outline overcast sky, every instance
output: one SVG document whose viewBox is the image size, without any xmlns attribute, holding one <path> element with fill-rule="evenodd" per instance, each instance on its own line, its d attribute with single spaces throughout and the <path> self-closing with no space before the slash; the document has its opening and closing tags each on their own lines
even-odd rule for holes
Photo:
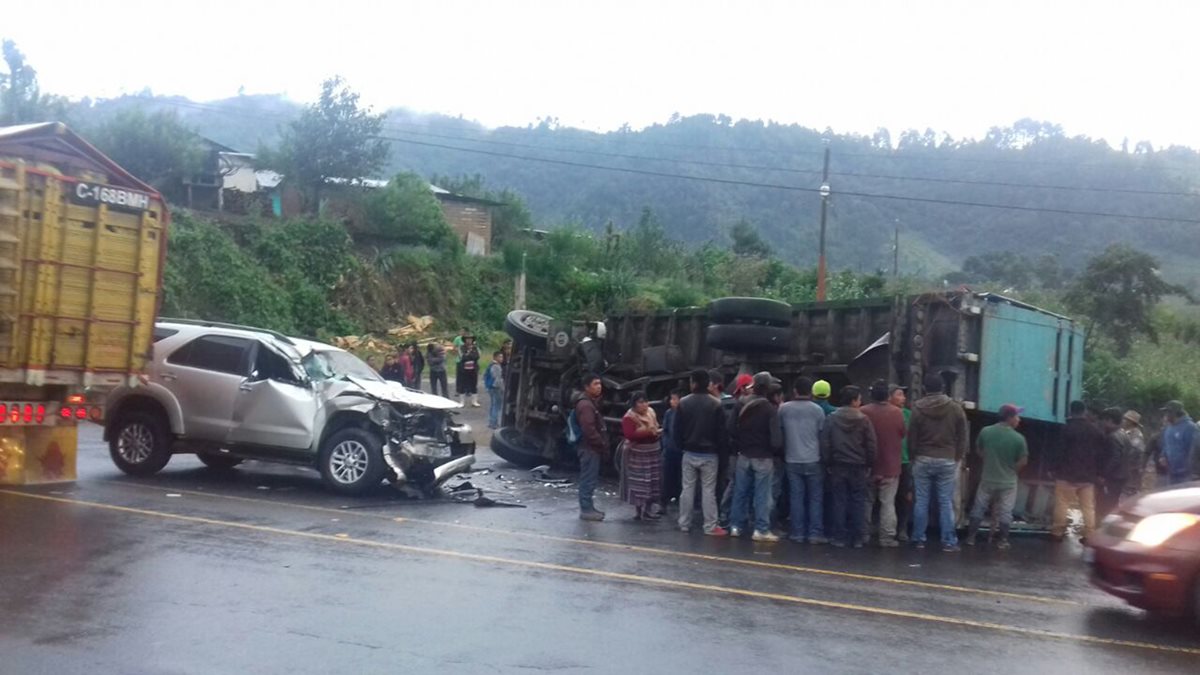
<svg viewBox="0 0 1200 675">
<path fill-rule="evenodd" d="M 53 3 L 6 2 L 0 36 L 14 39 L 38 71 L 44 90 L 76 97 L 105 97 L 144 90 L 208 100 L 246 93 L 283 93 L 300 102 L 313 100 L 324 77 L 341 73 L 369 104 L 464 115 L 490 126 L 524 125 L 548 114 L 569 125 L 601 130 L 664 122 L 673 113 L 724 113 L 736 118 L 770 119 L 845 132 L 932 127 L 958 137 L 983 135 L 989 127 L 1029 117 L 1061 123 L 1068 133 L 1103 137 L 1118 146 L 1123 138 L 1200 147 L 1200 2 L 1074 2 L 1058 1 L 851 2 L 559 1 L 337 2 L 58 0 Z"/>
</svg>

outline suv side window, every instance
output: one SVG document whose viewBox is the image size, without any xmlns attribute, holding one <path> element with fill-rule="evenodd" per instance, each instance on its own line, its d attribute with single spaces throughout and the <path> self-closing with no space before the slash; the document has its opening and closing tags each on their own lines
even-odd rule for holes
<svg viewBox="0 0 1200 675">
<path fill-rule="evenodd" d="M 282 356 L 261 344 L 258 347 L 253 374 L 254 380 L 273 380 L 293 384 L 298 384 L 297 378 L 290 363 Z"/>
<path fill-rule="evenodd" d="M 168 358 L 168 363 L 212 371 L 238 375 L 246 373 L 246 357 L 253 341 L 242 338 L 213 335 L 198 337 L 174 352 Z"/>
<path fill-rule="evenodd" d="M 161 327 L 155 327 L 153 334 L 153 342 L 157 343 L 159 341 L 173 336 L 179 332 L 177 329 L 173 329 Z"/>
</svg>

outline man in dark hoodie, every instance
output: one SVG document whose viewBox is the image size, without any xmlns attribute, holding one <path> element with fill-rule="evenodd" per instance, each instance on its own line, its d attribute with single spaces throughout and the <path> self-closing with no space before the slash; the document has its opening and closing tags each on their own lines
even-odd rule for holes
<svg viewBox="0 0 1200 675">
<path fill-rule="evenodd" d="M 935 488 L 937 492 L 942 549 L 946 552 L 960 551 L 957 540 L 953 500 L 959 464 L 966 454 L 969 443 L 969 427 L 964 411 L 960 405 L 944 393 L 944 382 L 938 373 L 927 373 L 922 381 L 925 395 L 914 404 L 908 433 L 910 454 L 912 458 L 915 499 L 913 522 L 913 539 L 917 548 L 924 548 L 927 535 L 931 494 Z"/>
<path fill-rule="evenodd" d="M 581 379 L 582 391 L 576 400 L 574 410 L 582 437 L 578 440 L 577 452 L 580 464 L 579 492 L 580 520 L 597 522 L 604 520 L 605 514 L 594 507 L 594 493 L 599 481 L 600 467 L 609 450 L 609 441 L 607 427 L 599 404 L 603 391 L 602 379 L 594 374 L 588 374 Z"/>
<path fill-rule="evenodd" d="M 877 442 L 874 428 L 869 418 L 861 412 L 862 396 L 859 388 L 852 385 L 842 388 L 839 397 L 842 406 L 828 417 L 820 432 L 822 459 L 829 473 L 833 499 L 832 510 L 831 544 L 836 547 L 862 548 L 865 530 L 865 509 L 868 475 L 875 461 Z"/>
<path fill-rule="evenodd" d="M 753 493 L 754 526 L 753 541 L 779 542 L 779 537 L 770 530 L 773 495 L 774 461 L 779 456 L 783 444 L 782 431 L 777 410 L 769 397 L 779 388 L 779 381 L 767 372 L 759 372 L 753 378 L 753 393 L 740 401 L 730 427 L 730 434 L 738 453 L 735 466 L 733 502 L 731 516 L 731 536 L 739 536 L 746 525 L 751 497 Z"/>
<path fill-rule="evenodd" d="M 1108 440 L 1101 429 L 1088 418 L 1086 405 L 1081 401 L 1072 401 L 1069 407 L 1069 416 L 1062 433 L 1062 448 L 1054 469 L 1055 487 L 1055 505 L 1051 533 L 1053 540 L 1060 541 L 1065 537 L 1068 505 L 1077 498 L 1083 515 L 1084 525 L 1082 536 L 1085 541 L 1095 528 L 1095 492 L 1108 456 Z"/>
</svg>

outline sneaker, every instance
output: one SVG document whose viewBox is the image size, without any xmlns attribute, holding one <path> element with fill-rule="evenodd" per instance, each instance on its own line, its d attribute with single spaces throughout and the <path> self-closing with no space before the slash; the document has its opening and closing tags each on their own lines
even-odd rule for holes
<svg viewBox="0 0 1200 675">
<path fill-rule="evenodd" d="M 976 545 L 976 540 L 974 536 L 969 536 L 964 540 L 964 544 L 968 546 L 972 546 L 972 547 Z"/>
<path fill-rule="evenodd" d="M 879 541 L 879 547 L 890 548 L 898 547 L 901 544 L 895 539 L 888 538 L 884 538 Z"/>
<path fill-rule="evenodd" d="M 705 533 L 707 536 L 720 537 L 724 537 L 729 536 L 729 531 L 719 526 L 718 526 Z"/>
<path fill-rule="evenodd" d="M 815 537 L 809 537 L 806 542 L 813 545 L 826 545 L 830 543 L 827 537 L 821 536 L 817 536 Z"/>
<path fill-rule="evenodd" d="M 752 540 L 759 542 L 776 542 L 780 541 L 780 537 L 771 531 L 766 531 L 764 532 L 755 532 L 752 536 Z"/>
<path fill-rule="evenodd" d="M 678 531 L 685 533 L 690 533 L 691 530 L 690 527 L 680 526 Z"/>
<path fill-rule="evenodd" d="M 996 548 L 1002 550 L 1006 550 L 1011 548 L 1011 545 L 1008 539 L 999 539 L 996 544 Z"/>
<path fill-rule="evenodd" d="M 942 553 L 954 553 L 961 552 L 962 549 L 957 544 L 949 545 L 942 545 Z"/>
<path fill-rule="evenodd" d="M 807 543 L 807 541 L 804 537 L 796 536 L 788 536 L 789 541 L 799 544 Z"/>
<path fill-rule="evenodd" d="M 581 512 L 579 516 L 580 520 L 595 522 L 604 521 L 605 515 L 601 512 L 593 510 L 589 511 Z"/>
<path fill-rule="evenodd" d="M 729 529 L 728 533 L 731 537 L 735 538 L 739 538 L 743 535 L 741 529 L 737 527 L 734 527 Z"/>
<path fill-rule="evenodd" d="M 909 542 L 909 535 L 905 532 L 901 532 L 896 537 L 897 541 L 902 542 Z"/>
<path fill-rule="evenodd" d="M 918 550 L 924 550 L 926 547 L 926 543 L 923 541 L 918 541 L 914 543 L 914 548 Z"/>
</svg>

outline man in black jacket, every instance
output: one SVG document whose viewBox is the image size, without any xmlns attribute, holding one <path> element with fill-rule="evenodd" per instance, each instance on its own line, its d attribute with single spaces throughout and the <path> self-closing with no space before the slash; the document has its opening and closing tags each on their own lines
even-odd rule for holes
<svg viewBox="0 0 1200 675">
<path fill-rule="evenodd" d="M 780 455 L 783 443 L 781 425 L 776 407 L 769 397 L 779 389 L 779 381 L 767 372 L 759 372 L 753 378 L 753 394 L 740 401 L 736 409 L 736 415 L 730 422 L 731 437 L 737 452 L 730 534 L 735 537 L 740 535 L 747 522 L 751 496 L 753 492 L 754 526 L 753 540 L 775 542 L 780 538 L 770 530 L 773 495 L 774 460 Z"/>
<path fill-rule="evenodd" d="M 868 474 L 875 461 L 877 441 L 873 425 L 861 411 L 861 390 L 852 385 L 842 388 L 839 397 L 842 406 L 829 416 L 820 432 L 822 460 L 829 473 L 833 499 L 832 546 L 862 548 L 865 531 L 865 509 Z"/>
<path fill-rule="evenodd" d="M 691 393 L 680 401 L 675 420 L 675 446 L 683 450 L 682 469 L 682 489 L 679 501 L 680 514 L 678 524 L 681 531 L 690 531 L 693 514 L 697 480 L 700 481 L 702 507 L 705 533 L 711 536 L 726 536 L 728 531 L 718 526 L 716 491 L 719 453 L 723 450 L 725 432 L 720 401 L 709 394 L 710 374 L 704 370 L 697 370 L 691 374 Z"/>
<path fill-rule="evenodd" d="M 1055 506 L 1051 531 L 1052 538 L 1060 542 L 1065 535 L 1069 502 L 1077 498 L 1083 515 L 1084 525 L 1082 536 L 1084 540 L 1091 535 L 1095 526 L 1095 491 L 1107 459 L 1109 442 L 1102 431 L 1088 418 L 1085 404 L 1081 401 L 1072 401 L 1069 408 L 1070 415 L 1063 429 L 1061 450 L 1054 470 L 1055 486 Z"/>
</svg>

